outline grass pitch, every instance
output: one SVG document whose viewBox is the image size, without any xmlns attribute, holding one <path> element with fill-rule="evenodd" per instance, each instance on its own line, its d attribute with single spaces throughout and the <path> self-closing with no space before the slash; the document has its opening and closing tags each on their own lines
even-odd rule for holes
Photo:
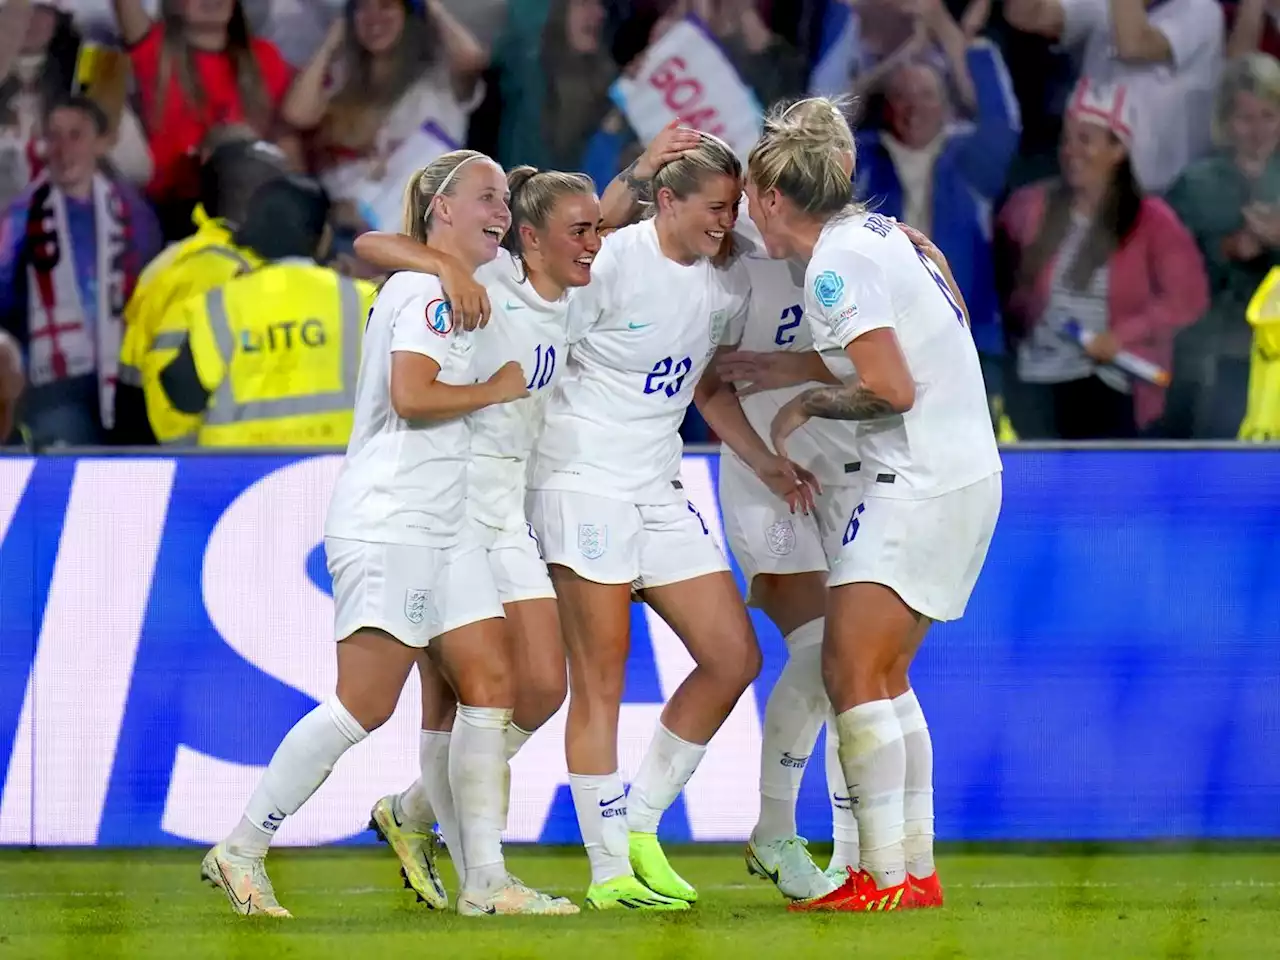
<svg viewBox="0 0 1280 960">
<path fill-rule="evenodd" d="M 919 960 L 1109 960 L 1280 957 L 1280 847 L 1154 851 L 1149 848 L 944 850 L 939 859 L 949 904 L 943 910 L 881 915 L 789 915 L 772 886 L 747 878 L 738 848 L 671 848 L 672 863 L 701 891 L 702 901 L 683 915 L 587 914 L 571 919 L 465 919 L 426 910 L 400 884 L 395 860 L 385 847 L 274 851 L 268 862 L 281 901 L 296 914 L 292 921 L 247 920 L 233 916 L 223 895 L 198 883 L 201 850 L 57 851 L 0 851 L 0 960 L 30 957 L 119 958 L 342 958 L 471 958 L 475 960 L 651 960 L 754 960 L 805 960 L 832 955 Z M 581 899 L 588 878 L 581 850 L 519 847 L 510 849 L 510 868 L 530 884 Z"/>
</svg>

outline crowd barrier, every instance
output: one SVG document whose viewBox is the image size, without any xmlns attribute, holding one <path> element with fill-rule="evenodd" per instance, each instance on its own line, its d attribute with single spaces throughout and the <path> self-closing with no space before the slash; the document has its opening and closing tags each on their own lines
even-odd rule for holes
<svg viewBox="0 0 1280 960">
<path fill-rule="evenodd" d="M 937 833 L 946 840 L 1280 837 L 1280 450 L 1211 451 L 1107 450 L 1007 452 L 1003 517 L 966 619 L 932 631 L 914 677 L 935 738 Z M 231 827 L 277 743 L 297 718 L 333 689 L 331 602 L 320 539 L 323 517 L 339 460 L 330 456 L 241 455 L 153 457 L 0 457 L 0 844 L 143 845 L 214 841 Z M 711 745 L 706 759 L 661 828 L 673 840 L 741 840 L 754 825 L 762 708 L 783 661 L 782 642 L 766 620 L 756 616 L 766 668 Z M 411 682 L 395 718 L 342 760 L 310 804 L 279 831 L 283 843 L 360 842 L 371 801 L 413 780 L 417 754 L 417 683 Z M 562 758 L 562 714 L 539 732 L 513 762 L 510 838 L 575 843 L 578 835 Z M 624 775 L 636 769 L 663 701 L 690 667 L 685 652 L 662 621 L 637 605 L 621 735 Z M 717 537 L 723 537 L 715 497 L 718 457 L 695 453 L 684 461 L 683 486 Z M 820 744 L 800 795 L 800 827 L 812 839 L 831 835 Z"/>
</svg>

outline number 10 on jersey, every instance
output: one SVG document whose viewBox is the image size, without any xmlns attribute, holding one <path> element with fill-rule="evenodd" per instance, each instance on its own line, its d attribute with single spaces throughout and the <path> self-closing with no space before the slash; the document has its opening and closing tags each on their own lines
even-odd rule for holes
<svg viewBox="0 0 1280 960">
<path fill-rule="evenodd" d="M 549 384 L 554 376 L 556 363 L 556 352 L 553 345 L 545 345 L 538 344 L 535 351 L 535 358 L 534 371 L 526 387 L 531 391 L 544 388 Z"/>
</svg>

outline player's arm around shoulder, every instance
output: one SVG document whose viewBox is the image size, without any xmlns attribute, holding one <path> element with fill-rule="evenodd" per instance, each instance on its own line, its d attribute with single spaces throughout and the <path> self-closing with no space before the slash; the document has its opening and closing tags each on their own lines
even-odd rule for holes
<svg viewBox="0 0 1280 960">
<path fill-rule="evenodd" d="M 390 402 L 397 415 L 407 422 L 424 424 L 456 419 L 489 405 L 517 400 L 528 394 L 522 369 L 516 361 L 507 363 L 485 382 L 470 384 L 449 384 L 439 382 L 440 372 L 448 366 L 470 363 L 462 357 L 470 351 L 470 344 L 460 340 L 461 333 L 439 280 L 433 277 L 418 276 L 393 284 L 390 280 L 381 294 L 390 300 L 385 305 L 389 311 L 391 364 L 390 377 Z"/>
</svg>

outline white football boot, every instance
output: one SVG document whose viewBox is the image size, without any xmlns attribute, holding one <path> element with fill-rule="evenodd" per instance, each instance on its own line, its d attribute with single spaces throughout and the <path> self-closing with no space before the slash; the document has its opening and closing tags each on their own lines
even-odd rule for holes
<svg viewBox="0 0 1280 960">
<path fill-rule="evenodd" d="M 457 905 L 458 914 L 464 916 L 509 915 L 532 915 L 565 916 L 578 914 L 581 909 L 566 898 L 553 896 L 533 890 L 514 876 L 508 875 L 506 884 L 485 894 L 473 895 L 465 891 L 459 894 Z"/>
<path fill-rule="evenodd" d="M 447 909 L 449 905 L 448 896 L 437 866 L 436 857 L 438 843 L 435 831 L 424 833 L 414 831 L 401 824 L 396 813 L 396 798 L 393 794 L 376 802 L 371 811 L 369 827 L 385 842 L 389 845 L 401 863 L 401 873 L 406 888 L 414 891 L 419 900 L 432 909 Z"/>
<path fill-rule="evenodd" d="M 264 859 L 242 857 L 229 853 L 223 844 L 218 844 L 205 855 L 201 867 L 202 879 L 219 889 L 225 894 L 235 912 L 243 916 L 260 915 L 287 919 L 292 916 L 277 900 L 270 880 L 266 872 Z"/>
<path fill-rule="evenodd" d="M 802 838 L 794 836 L 765 843 L 758 843 L 754 837 L 748 842 L 745 852 L 746 865 L 750 874 L 771 881 L 785 897 L 794 900 L 806 900 L 824 896 L 838 887 L 814 862 L 807 851 L 807 842 Z"/>
</svg>

